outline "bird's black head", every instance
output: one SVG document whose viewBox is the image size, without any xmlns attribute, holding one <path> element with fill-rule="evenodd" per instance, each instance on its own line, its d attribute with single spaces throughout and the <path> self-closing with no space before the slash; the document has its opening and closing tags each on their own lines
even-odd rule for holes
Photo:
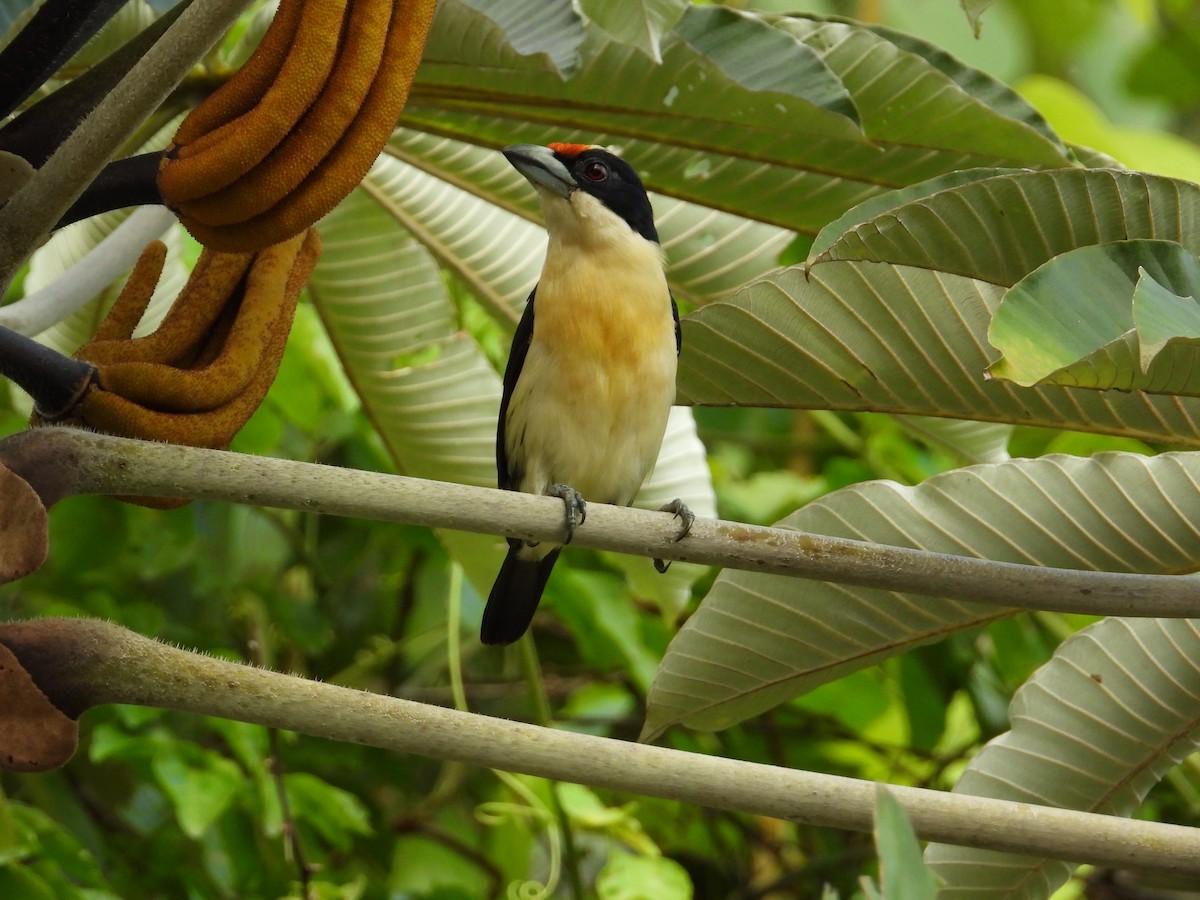
<svg viewBox="0 0 1200 900">
<path fill-rule="evenodd" d="M 646 239 L 657 243 L 659 239 L 653 220 L 653 211 L 644 186 L 634 169 L 625 161 L 602 147 L 577 144 L 553 143 L 545 147 L 534 145 L 516 145 L 505 148 L 504 154 L 513 165 L 535 185 L 547 189 L 565 199 L 574 191 L 582 191 L 592 196 L 627 223 L 631 229 Z"/>
</svg>

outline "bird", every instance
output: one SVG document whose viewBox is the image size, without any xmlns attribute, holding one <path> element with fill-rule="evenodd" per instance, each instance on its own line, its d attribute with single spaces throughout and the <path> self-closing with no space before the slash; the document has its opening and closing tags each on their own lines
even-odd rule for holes
<svg viewBox="0 0 1200 900">
<path fill-rule="evenodd" d="M 678 309 L 667 283 L 662 252 L 647 191 L 633 167 L 608 149 L 593 145 L 553 142 L 549 145 L 519 144 L 506 147 L 502 153 L 536 190 L 549 239 L 543 268 L 516 329 L 504 376 L 496 439 L 498 485 L 504 489 L 558 497 L 565 502 L 565 544 L 585 518 L 587 501 L 629 506 L 657 460 L 676 389 L 677 358 L 682 345 Z M 509 550 L 487 599 L 480 634 L 483 644 L 511 644 L 527 632 L 562 544 L 508 538 Z M 695 517 L 678 498 L 662 508 L 682 521 L 676 539 L 685 537 Z"/>
</svg>

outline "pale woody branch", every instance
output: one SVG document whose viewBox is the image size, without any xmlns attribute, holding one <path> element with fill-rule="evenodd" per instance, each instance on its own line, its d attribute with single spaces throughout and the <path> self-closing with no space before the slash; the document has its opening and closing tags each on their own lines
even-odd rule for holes
<svg viewBox="0 0 1200 900">
<path fill-rule="evenodd" d="M 780 768 L 559 731 L 341 688 L 189 653 L 95 620 L 58 620 L 57 628 L 76 635 L 59 654 L 48 654 L 57 692 L 76 693 L 79 710 L 100 703 L 134 703 L 236 719 L 323 737 L 726 809 L 854 830 L 871 829 L 877 786 L 869 781 Z M 118 438 L 69 428 L 39 428 L 0 440 L 0 459 L 29 481 L 48 504 L 78 493 L 186 496 L 550 540 L 560 537 L 562 510 L 558 500 L 340 468 Z M 1155 615 L 1199 613 L 1187 576 L 1122 576 L 1005 565 L 723 522 L 697 521 L 690 536 L 674 544 L 675 522 L 668 514 L 593 505 L 574 542 L 584 546 L 766 571 L 1013 603 L 1014 597 L 1038 607 L 1039 582 L 1059 580 L 1054 596 L 1091 590 L 1084 610 L 1152 606 Z M 1200 876 L 1200 830 L 916 788 L 892 786 L 922 839 L 1074 861 Z M 53 662 L 66 655 L 71 666 Z"/>
<path fill-rule="evenodd" d="M 138 441 L 65 428 L 43 428 L 0 441 L 0 458 L 44 493 L 128 495 L 201 498 L 548 541 L 562 541 L 562 506 L 559 500 L 498 490 L 234 453 Z M 1158 617 L 1200 617 L 1200 581 L 1194 575 L 1149 575 L 1086 571 L 1006 563 L 718 520 L 697 520 L 687 538 L 675 543 L 677 523 L 669 514 L 593 504 L 572 545 L 624 553 L 914 593 L 1006 607 L 1089 614 Z M 42 481 L 56 484 L 44 491 Z"/>
<path fill-rule="evenodd" d="M 31 673 L 60 706 L 83 708 L 102 703 L 133 703 L 245 721 L 326 738 L 735 811 L 861 831 L 872 828 L 877 785 L 869 781 L 745 762 L 551 729 L 382 696 L 272 672 L 173 648 L 110 623 L 86 619 L 49 619 L 24 625 L 0 626 L 0 642 L 39 631 L 56 636 L 42 641 Z M 909 787 L 889 786 L 923 839 L 1119 868 L 1138 868 L 1200 877 L 1200 829 Z M 69 667 L 55 661 L 69 656 Z"/>
</svg>

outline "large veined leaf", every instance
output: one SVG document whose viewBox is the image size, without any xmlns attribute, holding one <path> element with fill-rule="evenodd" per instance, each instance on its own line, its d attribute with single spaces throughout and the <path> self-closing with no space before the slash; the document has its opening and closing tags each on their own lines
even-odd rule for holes
<svg viewBox="0 0 1200 900">
<path fill-rule="evenodd" d="M 461 278 L 481 302 L 501 311 L 513 324 L 538 277 L 546 243 L 544 230 L 498 206 L 484 203 L 467 191 L 385 154 L 381 156 L 360 189 L 370 193 L 396 223 L 413 235 L 447 268 Z M 519 179 L 519 174 L 505 164 Z"/>
<path fill-rule="evenodd" d="M 726 73 L 735 74 L 738 82 L 748 89 L 758 92 L 776 92 L 806 100 L 820 109 L 838 113 L 854 121 L 858 121 L 858 111 L 844 82 L 832 71 L 816 49 L 797 40 L 783 29 L 774 29 L 768 21 L 719 6 L 691 7 L 675 27 L 674 35 Z M 787 58 L 791 64 L 783 69 L 776 64 Z M 681 103 L 681 112 L 686 108 L 687 103 Z"/>
<path fill-rule="evenodd" d="M 437 263 L 425 247 L 401 227 L 393 216 L 399 202 L 384 189 L 389 173 L 386 169 L 365 179 L 372 188 L 355 191 L 321 223 L 324 252 L 309 281 L 309 294 L 366 412 L 401 470 L 416 476 L 483 485 L 494 484 L 494 432 L 501 380 L 473 339 L 458 331 L 456 311 L 443 283 Z M 443 536 L 475 585 L 481 585 L 496 572 L 499 542 L 486 536 L 449 533 Z M 372 197 L 393 200 L 382 204 Z"/>
<path fill-rule="evenodd" d="M 560 73 L 571 72 L 577 64 L 579 47 L 585 36 L 585 21 L 569 0 L 520 0 L 499 4 L 485 0 L 456 0 L 464 7 L 486 12 L 486 16 L 474 16 L 470 20 L 475 33 L 465 37 L 491 49 L 508 48 L 521 55 L 539 57 Z M 434 33 L 438 33 L 444 26 L 446 4 L 440 4 L 435 18 Z"/>
<path fill-rule="evenodd" d="M 1011 425 L 946 418 L 899 416 L 898 420 L 909 433 L 919 437 L 927 443 L 942 447 L 968 463 L 999 462 L 1009 458 L 1008 445 L 1014 429 Z"/>
<path fill-rule="evenodd" d="M 1047 172 L 1006 173 L 941 188 L 930 194 L 881 211 L 850 228 L 810 261 L 813 266 L 829 260 L 871 260 L 958 274 L 1009 287 L 1052 257 L 1083 246 L 1138 238 L 1176 241 L 1200 253 L 1200 186 L 1187 181 L 1118 170 L 1067 169 Z"/>
<path fill-rule="evenodd" d="M 880 481 L 851 486 L 815 501 L 778 523 L 778 527 L 952 554 L 1035 565 L 1127 572 L 1180 574 L 1195 571 L 1200 560 L 1200 530 L 1194 510 L 1200 509 L 1200 454 L 1186 453 L 1150 457 L 1115 452 L 1087 459 L 1057 455 L 949 471 L 911 488 Z M 725 571 L 668 648 L 649 695 L 644 736 L 654 736 L 674 724 L 717 730 L 769 709 L 819 685 L 912 648 L 1011 614 L 1015 610 L 950 598 L 938 598 L 739 571 Z"/>
<path fill-rule="evenodd" d="M 986 330 L 1003 293 L 999 286 L 927 270 L 863 262 L 835 262 L 814 267 L 808 278 L 795 267 L 754 283 L 729 300 L 711 304 L 685 317 L 680 379 L 681 402 L 708 405 L 746 405 L 875 411 L 1057 427 L 1122 435 L 1186 446 L 1200 446 L 1200 406 L 1193 401 L 1138 393 L 1098 392 L 1058 386 L 1027 388 L 985 379 L 985 369 L 998 355 L 987 345 Z"/>
<path fill-rule="evenodd" d="M 960 72 L 952 76 L 872 30 L 845 23 L 795 18 L 762 18 L 691 7 L 672 34 L 664 36 L 661 67 L 636 50 L 595 35 L 584 44 L 579 69 L 561 81 L 536 59 L 516 55 L 501 41 L 481 40 L 488 24 L 475 21 L 484 14 L 452 2 L 444 3 L 403 122 L 412 128 L 498 147 L 518 141 L 543 142 L 548 132 L 570 132 L 588 142 L 620 144 L 658 192 L 811 234 L 855 204 L 878 193 L 958 169 L 1000 165 L 1059 166 L 1070 164 L 1070 153 L 1043 128 L 1008 114 L 1026 106 L 1010 91 L 987 81 L 987 97 L 972 96 Z M 820 106 L 821 83 L 792 88 L 772 82 L 814 52 L 847 93 L 863 125 Z M 738 31 L 737 51 L 705 52 L 695 46 L 716 17 Z M 478 66 L 488 68 L 487 88 L 479 87 Z"/>
<path fill-rule="evenodd" d="M 636 47 L 656 61 L 661 59 L 660 44 L 663 33 L 667 31 L 677 22 L 687 8 L 687 0 L 579 0 L 580 6 L 593 25 L 600 27 L 615 39 Z"/>
<path fill-rule="evenodd" d="M 1062 148 L 1064 144 L 1038 110 L 1022 96 L 998 79 L 967 65 L 946 50 L 914 35 L 876 23 L 856 23 L 894 43 L 900 48 L 921 58 L 944 74 L 969 94 L 983 102 L 998 113 L 1027 125 Z M 1071 158 L 1080 159 L 1079 150 L 1067 144 Z"/>
<path fill-rule="evenodd" d="M 956 171 L 876 196 L 853 207 L 844 214 L 824 227 L 813 241 L 809 251 L 810 261 L 822 261 L 829 250 L 844 235 L 877 218 L 907 205 L 930 197 L 943 191 L 987 178 L 1016 173 L 1021 170 L 997 168 L 979 168 Z"/>
<path fill-rule="evenodd" d="M 1200 745 L 1200 624 L 1195 620 L 1126 619 L 1109 618 L 1074 635 L 1016 692 L 1010 708 L 1011 730 L 990 742 L 976 755 L 955 786 L 955 792 L 1118 815 L 1131 815 L 1148 791 L 1172 767 Z M 944 900 L 1041 900 L 1065 881 L 1073 868 L 1066 862 L 932 843 L 925 853 L 935 872 L 945 880 Z"/>
<path fill-rule="evenodd" d="M 310 294 L 367 412 L 403 470 L 426 477 L 475 484 L 494 483 L 494 421 L 500 393 L 500 379 L 474 341 L 459 332 L 456 311 L 443 283 L 436 262 L 424 247 L 395 223 L 390 210 L 363 191 L 356 192 L 322 222 L 325 251 L 310 280 Z M 484 428 L 491 421 L 491 439 Z M 378 185 L 375 172 L 367 178 Z"/>
<path fill-rule="evenodd" d="M 1004 356 L 989 368 L 992 375 L 1026 385 L 1052 383 L 1099 389 L 1139 390 L 1195 397 L 1200 389 L 1200 302 L 1200 259 L 1176 242 L 1139 240 L 1079 248 L 1048 261 L 1008 291 L 989 329 L 989 340 Z"/>
<path fill-rule="evenodd" d="M 749 281 L 777 268 L 776 260 L 792 235 L 784 229 L 666 196 L 652 195 L 655 217 L 667 263 L 667 275 L 673 292 L 679 300 L 699 304 L 722 298 Z M 534 192 L 523 177 L 496 150 L 399 128 L 388 145 L 387 154 L 443 182 L 448 203 L 454 203 L 453 215 L 444 215 L 437 194 L 430 192 L 427 217 L 435 221 L 415 226 L 424 231 L 432 227 L 485 230 L 480 223 L 493 220 L 489 204 L 515 213 L 533 222 L 541 221 Z M 463 257 L 455 269 L 476 288 L 484 302 L 500 303 L 518 300 L 497 296 L 486 265 L 495 264 L 492 256 L 473 254 Z M 522 254 L 533 263 L 540 259 L 545 237 L 541 229 L 523 229 L 505 224 L 506 230 L 492 233 L 515 254 Z M 589 139 L 581 135 L 547 132 L 536 139 L 539 144 L 557 140 Z M 479 205 L 464 205 L 456 188 L 475 196 Z"/>
<path fill-rule="evenodd" d="M 664 66 L 685 77 L 672 101 L 664 103 L 658 84 L 646 84 L 615 101 L 614 85 L 636 73 L 643 76 L 662 68 L 633 48 L 593 31 L 584 41 L 579 67 L 566 79 L 547 79 L 545 61 L 525 54 L 499 33 L 493 20 L 499 8 L 471 9 L 459 0 L 443 4 L 427 44 L 415 90 L 431 89 L 458 107 L 482 102 L 475 66 L 488 67 L 487 91 L 502 109 L 509 106 L 539 107 L 574 96 L 583 101 L 576 113 L 584 121 L 595 121 L 596 112 L 605 107 L 633 120 L 670 115 L 693 119 L 713 119 L 714 111 L 701 92 L 687 88 L 689 81 L 721 77 L 712 87 L 740 88 L 753 105 L 743 110 L 743 122 L 755 125 L 781 119 L 773 103 L 792 101 L 825 128 L 848 135 L 856 132 L 854 106 L 840 80 L 813 49 L 796 45 L 755 17 L 737 17 L 720 9 L 690 8 L 663 43 Z M 707 47 L 707 36 L 721 28 L 726 38 L 735 34 L 750 45 L 733 52 L 724 41 L 713 50 L 717 58 L 679 36 L 683 34 Z M 786 59 L 792 70 L 774 71 L 770 63 Z M 752 58 L 746 54 L 757 46 L 766 52 Z M 672 63 L 666 63 L 670 54 L 680 54 Z M 717 116 L 730 117 L 730 112 L 717 112 Z"/>
</svg>

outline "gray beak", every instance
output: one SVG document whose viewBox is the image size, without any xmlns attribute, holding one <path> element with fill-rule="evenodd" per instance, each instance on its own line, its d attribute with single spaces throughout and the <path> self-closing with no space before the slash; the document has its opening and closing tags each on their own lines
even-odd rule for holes
<svg viewBox="0 0 1200 900">
<path fill-rule="evenodd" d="M 553 151 L 548 147 L 530 144 L 517 144 L 504 148 L 503 153 L 510 163 L 536 188 L 543 188 L 565 200 L 576 186 L 573 178 L 568 170 L 555 156 Z"/>
</svg>

